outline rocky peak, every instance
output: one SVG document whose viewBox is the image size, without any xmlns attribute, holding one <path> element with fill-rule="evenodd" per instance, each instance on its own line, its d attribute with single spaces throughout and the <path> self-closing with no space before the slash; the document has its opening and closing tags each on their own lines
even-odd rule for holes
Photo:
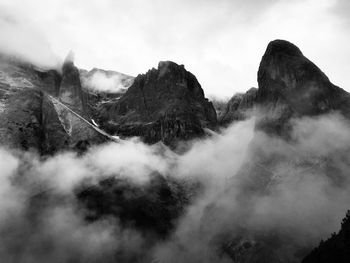
<svg viewBox="0 0 350 263">
<path fill-rule="evenodd" d="M 287 41 L 281 40 L 276 40 L 269 43 L 265 53 L 262 58 L 258 72 L 259 96 L 263 100 L 271 100 L 282 99 L 287 100 L 291 103 L 295 104 L 299 101 L 300 104 L 304 104 L 312 97 L 320 95 L 323 93 L 335 90 L 336 88 L 319 68 L 304 56 L 297 46 Z M 298 109 L 307 111 L 312 109 L 303 107 L 303 108 Z M 298 105 L 293 105 L 296 110 Z"/>
<path fill-rule="evenodd" d="M 67 55 L 64 61 L 63 65 L 70 64 L 74 64 L 74 62 L 75 56 L 73 51 L 71 49 Z"/>
<path fill-rule="evenodd" d="M 83 94 L 82 89 L 80 78 L 79 70 L 74 64 L 74 56 L 71 51 L 66 58 L 63 64 L 62 69 L 62 78 L 59 90 L 59 99 L 65 104 L 72 109 L 79 113 L 83 113 L 86 106 L 86 102 Z"/>
<path fill-rule="evenodd" d="M 174 138 L 189 138 L 202 133 L 204 127 L 214 128 L 216 125 L 216 113 L 212 103 L 205 98 L 204 93 L 199 83 L 194 75 L 186 70 L 183 65 L 179 65 L 173 62 L 166 61 L 159 63 L 158 69 L 153 68 L 145 74 L 138 75 L 135 79 L 133 84 L 119 100 L 113 103 L 103 105 L 100 111 L 103 115 L 101 121 L 108 125 L 107 129 L 111 132 L 120 134 L 125 127 L 136 127 L 135 124 L 142 126 L 136 133 L 142 137 L 152 137 L 146 141 L 153 141 L 166 140 L 170 141 Z M 152 135 L 148 136 L 143 134 L 147 129 L 143 126 L 147 124 Z"/>
<path fill-rule="evenodd" d="M 249 111 L 251 111 L 255 106 L 257 102 L 257 88 L 251 87 L 253 88 L 249 89 L 246 93 L 238 93 L 233 96 L 227 103 L 225 110 L 223 112 L 219 117 L 219 123 L 224 126 L 226 126 L 231 123 L 235 121 L 238 121 L 246 119 L 249 115 Z"/>
<path fill-rule="evenodd" d="M 278 40 L 271 41 L 268 45 L 265 54 L 267 56 L 274 56 L 280 54 L 297 57 L 303 57 L 303 55 L 301 51 L 297 46 L 290 42 L 289 41 L 277 39 Z"/>
<path fill-rule="evenodd" d="M 199 99 L 203 99 L 204 98 L 204 94 L 203 90 L 196 77 L 190 72 L 185 69 L 184 65 L 179 65 L 171 61 L 162 61 L 158 63 L 158 68 L 157 75 L 158 73 L 158 78 L 163 78 L 167 80 L 168 81 L 176 81 L 177 84 L 180 85 L 186 86 L 193 96 Z"/>
<path fill-rule="evenodd" d="M 340 111 L 345 115 L 349 116 L 349 107 L 350 99 L 348 93 L 331 83 L 328 78 L 317 66 L 304 56 L 298 47 L 288 41 L 280 40 L 276 40 L 269 43 L 260 63 L 258 74 L 258 81 L 259 87 L 257 96 L 261 106 L 267 111 L 262 122 L 258 122 L 258 126 L 274 133 L 283 133 L 283 130 L 287 129 L 286 124 L 291 117 L 319 115 L 334 110 Z"/>
</svg>

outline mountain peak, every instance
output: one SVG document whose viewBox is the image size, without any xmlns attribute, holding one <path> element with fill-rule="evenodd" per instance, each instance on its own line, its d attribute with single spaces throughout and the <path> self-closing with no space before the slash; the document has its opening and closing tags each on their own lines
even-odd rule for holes
<svg viewBox="0 0 350 263">
<path fill-rule="evenodd" d="M 172 61 L 160 61 L 158 64 L 158 70 L 165 68 L 184 68 L 184 65 L 180 64 L 182 65 L 180 65 Z"/>
<path fill-rule="evenodd" d="M 160 61 L 158 64 L 158 66 L 159 76 L 162 77 L 166 74 L 169 73 L 181 72 L 185 72 L 186 71 L 184 65 L 178 65 L 177 63 L 170 61 Z"/>
<path fill-rule="evenodd" d="M 74 60 L 75 56 L 74 52 L 71 50 L 70 50 L 67 55 L 64 61 L 64 65 L 67 64 L 74 64 Z"/>
<path fill-rule="evenodd" d="M 276 39 L 276 40 L 271 41 L 268 45 L 265 54 L 267 56 L 275 56 L 273 55 L 281 54 L 291 56 L 299 57 L 303 56 L 302 52 L 301 51 L 297 46 L 290 42 L 285 40 Z"/>
<path fill-rule="evenodd" d="M 146 142 L 151 142 L 162 141 L 170 145 L 178 139 L 189 139 L 198 136 L 204 135 L 204 128 L 209 128 L 214 129 L 217 123 L 217 119 L 215 110 L 212 104 L 205 97 L 204 92 L 195 76 L 191 73 L 185 70 L 184 66 L 170 61 L 163 61 L 158 63 L 158 69 L 153 68 L 146 73 L 137 76 L 134 82 L 126 92 L 118 100 L 107 106 L 101 111 L 106 112 L 105 117 L 100 119 L 100 124 L 111 133 L 117 133 L 121 135 L 136 136 L 142 136 Z M 104 119 L 113 120 L 109 122 L 104 122 Z"/>
<path fill-rule="evenodd" d="M 348 115 L 349 94 L 331 83 L 328 78 L 316 65 L 303 55 L 299 48 L 290 42 L 283 40 L 274 40 L 268 44 L 266 51 L 262 58 L 259 68 L 258 75 L 258 82 L 259 86 L 258 93 L 258 100 L 263 107 L 268 109 L 263 124 L 270 130 L 279 133 L 285 128 L 288 129 L 285 125 L 291 117 L 318 115 L 336 110 Z"/>
</svg>

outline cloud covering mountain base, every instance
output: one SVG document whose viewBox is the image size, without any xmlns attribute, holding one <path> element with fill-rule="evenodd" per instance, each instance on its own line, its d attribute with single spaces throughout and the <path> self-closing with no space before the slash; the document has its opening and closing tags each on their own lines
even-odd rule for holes
<svg viewBox="0 0 350 263">
<path fill-rule="evenodd" d="M 288 141 L 269 136 L 254 129 L 254 119 L 239 122 L 211 137 L 190 142 L 185 153 L 176 153 L 161 144 L 149 146 L 135 139 L 93 147 L 82 156 L 68 151 L 45 159 L 29 152 L 20 152 L 3 148 L 0 152 L 1 179 L 0 190 L 0 256 L 8 262 L 195 262 L 246 262 L 248 255 L 251 262 L 296 262 L 324 237 L 337 230 L 350 201 L 348 172 L 350 163 L 348 155 L 349 150 L 350 126 L 340 115 L 331 114 L 313 118 L 293 119 L 292 138 Z M 164 232 L 156 227 L 165 226 L 169 228 Z M 149 220 L 148 225 L 141 218 Z"/>
</svg>

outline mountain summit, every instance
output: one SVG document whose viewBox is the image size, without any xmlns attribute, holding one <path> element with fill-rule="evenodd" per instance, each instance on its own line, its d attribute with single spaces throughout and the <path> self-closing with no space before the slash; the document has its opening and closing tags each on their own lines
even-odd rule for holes
<svg viewBox="0 0 350 263">
<path fill-rule="evenodd" d="M 203 128 L 215 129 L 217 122 L 216 113 L 212 103 L 205 98 L 203 90 L 196 77 L 182 66 L 170 61 L 164 61 L 159 63 L 157 69 L 153 68 L 145 74 L 138 75 L 131 86 L 121 98 L 115 102 L 103 104 L 99 110 L 101 125 L 111 133 L 116 133 L 123 136 L 141 136 L 148 142 L 164 141 L 168 145 L 179 139 L 190 139 L 204 134 Z"/>
<path fill-rule="evenodd" d="M 260 128 L 269 133 L 280 134 L 284 133 L 288 128 L 287 122 L 291 117 L 312 116 L 330 112 L 331 111 L 339 111 L 346 116 L 350 117 L 350 96 L 346 91 L 332 84 L 328 78 L 317 66 L 304 56 L 298 47 L 288 41 L 282 40 L 275 40 L 269 43 L 260 63 L 258 74 L 258 81 L 259 87 L 257 95 L 257 99 L 261 107 L 266 110 L 263 120 L 257 124 Z"/>
</svg>

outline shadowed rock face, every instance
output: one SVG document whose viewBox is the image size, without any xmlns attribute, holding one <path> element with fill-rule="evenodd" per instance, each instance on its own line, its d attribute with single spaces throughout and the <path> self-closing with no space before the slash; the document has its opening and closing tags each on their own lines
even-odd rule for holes
<svg viewBox="0 0 350 263">
<path fill-rule="evenodd" d="M 297 46 L 287 41 L 279 40 L 270 42 L 260 64 L 258 75 L 258 79 L 259 87 L 257 96 L 261 107 L 266 111 L 263 118 L 257 123 L 257 127 L 269 133 L 282 135 L 286 135 L 289 128 L 288 122 L 291 117 L 309 116 L 318 115 L 332 111 L 339 111 L 349 118 L 350 95 L 347 92 L 331 83 L 326 75 L 314 64 L 304 56 Z"/>
<path fill-rule="evenodd" d="M 155 235 L 163 238 L 173 231 L 177 220 L 191 200 L 198 191 L 198 186 L 170 178 L 163 177 L 162 175 L 154 174 L 149 182 L 145 185 L 137 185 L 124 178 L 113 177 L 102 180 L 96 185 L 81 188 L 77 192 L 77 196 L 83 207 L 87 208 L 86 217 L 88 221 L 94 221 L 107 216 L 112 216 L 120 219 L 120 223 L 128 227 L 135 227 L 146 235 Z"/>
<path fill-rule="evenodd" d="M 194 137 L 204 135 L 203 128 L 209 128 L 214 129 L 217 123 L 215 110 L 211 102 L 206 99 L 203 91 L 195 76 L 191 73 L 185 70 L 184 66 L 167 61 L 168 62 L 160 62 L 157 69 L 152 69 L 145 74 L 140 75 L 136 77 L 133 84 L 121 98 L 115 102 L 110 103 L 106 103 L 100 107 L 99 112 L 100 116 L 99 120 L 102 126 L 111 133 L 116 133 L 123 136 L 140 136 L 147 142 L 153 143 L 159 141 L 170 144 L 179 139 L 189 139 Z"/>
<path fill-rule="evenodd" d="M 247 91 L 245 94 L 239 93 L 233 96 L 228 102 L 224 111 L 219 118 L 218 122 L 219 120 L 220 125 L 226 126 L 231 123 L 237 121 L 243 120 L 247 118 L 249 114 L 257 104 L 257 90 L 256 88 L 252 88 Z"/>
<path fill-rule="evenodd" d="M 87 116 L 84 111 L 84 99 L 81 93 L 82 90 L 79 79 L 79 73 L 71 60 L 63 65 L 63 75 L 54 70 L 40 70 L 35 68 L 31 65 L 20 61 L 17 59 L 0 55 L 0 142 L 8 147 L 27 150 L 31 149 L 42 154 L 51 154 L 61 150 L 79 147 L 83 144 L 101 143 L 106 141 L 106 138 L 100 134 L 58 102 L 58 96 L 64 94 L 63 98 L 71 108 L 84 116 Z"/>
<path fill-rule="evenodd" d="M 24 149 L 33 148 L 45 153 L 59 151 L 57 150 L 74 147 L 81 144 L 87 145 L 104 142 L 106 138 L 97 133 L 90 125 L 69 110 L 70 109 L 91 123 L 91 118 L 95 119 L 108 132 L 127 137 L 134 136 L 139 136 L 149 143 L 162 141 L 169 145 L 175 144 L 177 140 L 190 139 L 204 134 L 203 128 L 215 129 L 216 125 L 216 113 L 211 103 L 204 97 L 204 93 L 195 76 L 180 66 L 172 62 L 160 62 L 158 69 L 153 69 L 143 75 L 139 75 L 132 86 L 126 91 L 111 94 L 105 93 L 92 92 L 82 87 L 80 72 L 73 62 L 73 55 L 69 54 L 63 65 L 61 74 L 54 70 L 36 70 L 32 65 L 23 63 L 15 59 L 2 58 L 3 65 L 1 71 L 4 108 L 7 112 L 2 114 L 2 119 L 7 120 L 2 123 L 4 127 L 2 137 L 4 142 L 9 137 Z M 91 74 L 103 72 L 106 76 L 116 76 L 114 72 L 93 70 Z M 125 81 L 131 84 L 134 78 L 129 77 Z M 35 128 L 35 134 L 30 130 Z"/>
<path fill-rule="evenodd" d="M 59 93 L 59 99 L 66 105 L 70 108 L 77 112 L 77 113 L 84 114 L 86 109 L 86 99 L 83 93 L 81 84 L 79 71 L 77 67 L 75 67 L 73 60 L 73 55 L 71 52 L 67 57 L 62 67 L 62 79 L 60 84 Z"/>
</svg>

